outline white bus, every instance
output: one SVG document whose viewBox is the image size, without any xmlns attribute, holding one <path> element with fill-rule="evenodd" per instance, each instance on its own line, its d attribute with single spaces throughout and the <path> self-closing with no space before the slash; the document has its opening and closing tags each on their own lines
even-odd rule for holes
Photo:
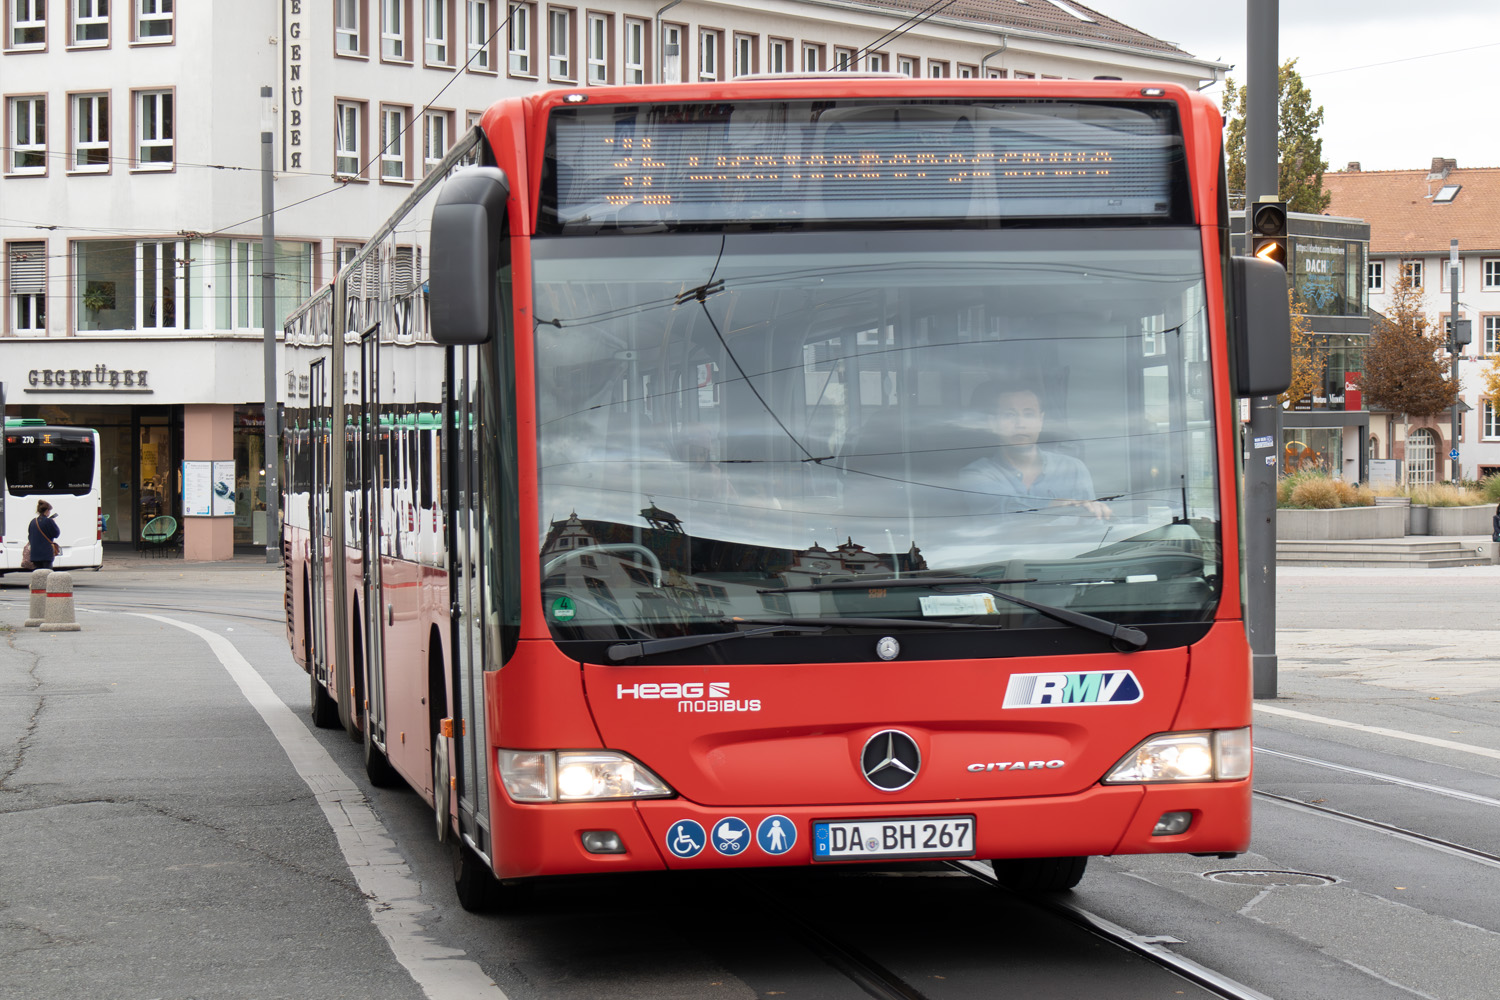
<svg viewBox="0 0 1500 1000">
<path fill-rule="evenodd" d="M 62 534 L 56 539 L 61 549 L 52 566 L 59 570 L 102 567 L 103 520 L 98 432 L 87 428 L 50 426 L 35 418 L 10 418 L 5 421 L 4 481 L 5 509 L 3 542 L 0 546 L 0 574 L 21 571 L 22 551 L 28 540 L 28 525 L 37 512 L 38 500 L 48 500 Z"/>
</svg>

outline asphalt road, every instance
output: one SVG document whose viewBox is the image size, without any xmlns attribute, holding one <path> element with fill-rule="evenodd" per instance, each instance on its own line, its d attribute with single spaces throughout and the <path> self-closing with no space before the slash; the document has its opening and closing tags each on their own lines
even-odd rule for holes
<svg viewBox="0 0 1500 1000">
<path fill-rule="evenodd" d="M 1198 988 L 1019 900 L 942 869 L 695 878 L 646 876 L 552 884 L 516 912 L 476 917 L 455 904 L 447 850 L 433 840 L 431 810 L 414 793 L 369 788 L 356 744 L 306 722 L 307 681 L 285 651 L 279 571 L 244 561 L 222 566 L 128 565 L 76 576 L 81 633 L 45 634 L 15 628 L 25 616 L 24 578 L 0 577 L 0 997 L 547 997 L 866 997 L 819 944 L 830 936 L 877 959 L 928 997 L 1205 996 Z M 1252 853 L 1232 861 L 1171 856 L 1094 859 L 1073 902 L 1274 998 L 1493 997 L 1500 977 L 1500 901 L 1492 890 L 1500 863 L 1500 676 L 1493 625 L 1500 574 L 1487 568 L 1455 571 L 1282 570 L 1279 603 L 1280 698 L 1257 708 L 1257 824 Z"/>
</svg>

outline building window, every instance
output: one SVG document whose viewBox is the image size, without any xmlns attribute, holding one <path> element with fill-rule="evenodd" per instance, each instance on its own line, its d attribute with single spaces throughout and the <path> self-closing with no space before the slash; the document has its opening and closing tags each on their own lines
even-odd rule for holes
<svg viewBox="0 0 1500 1000">
<path fill-rule="evenodd" d="M 683 28 L 678 25 L 662 25 L 662 53 L 661 82 L 672 83 L 679 83 L 683 81 L 683 68 L 684 56 L 682 48 L 682 40 Z"/>
<path fill-rule="evenodd" d="M 734 63 L 733 72 L 736 77 L 751 75 L 757 71 L 757 41 L 756 36 L 737 34 L 733 38 L 734 46 Z"/>
<path fill-rule="evenodd" d="M 1483 289 L 1489 291 L 1500 290 L 1500 259 L 1492 258 L 1483 260 L 1482 264 L 1483 272 Z"/>
<path fill-rule="evenodd" d="M 1371 434 L 1368 438 L 1367 448 L 1369 460 L 1379 460 L 1380 456 L 1379 440 L 1378 436 Z"/>
<path fill-rule="evenodd" d="M 700 31 L 699 42 L 698 76 L 701 81 L 716 81 L 720 79 L 720 55 L 721 35 L 718 31 L 705 29 Z"/>
<path fill-rule="evenodd" d="M 449 65 L 451 58 L 451 28 L 449 12 L 449 0 L 426 0 L 424 23 L 424 49 L 425 61 L 430 64 L 441 65 Z"/>
<path fill-rule="evenodd" d="M 548 9 L 548 33 L 549 75 L 554 80 L 571 81 L 574 77 L 573 63 L 572 12 L 568 10 Z"/>
<path fill-rule="evenodd" d="M 1035 74 L 1031 72 L 1015 71 L 1012 75 L 1012 79 L 1035 79 Z"/>
<path fill-rule="evenodd" d="M 405 62 L 408 58 L 406 43 L 406 0 L 379 0 L 380 6 L 381 55 L 382 59 Z"/>
<path fill-rule="evenodd" d="M 135 94 L 136 128 L 136 169 L 168 169 L 174 164 L 174 95 L 172 91 L 140 91 Z"/>
<path fill-rule="evenodd" d="M 409 109 L 384 105 L 381 109 L 381 131 L 380 174 L 382 180 L 406 180 L 410 178 L 406 156 L 407 142 L 406 131 Z"/>
<path fill-rule="evenodd" d="M 607 84 L 610 78 L 609 71 L 610 19 L 609 15 L 589 14 L 587 22 L 587 48 L 588 82 L 592 84 Z"/>
<path fill-rule="evenodd" d="M 888 54 L 880 53 L 873 53 L 866 56 L 866 61 L 867 67 L 870 72 L 888 72 L 890 67 Z"/>
<path fill-rule="evenodd" d="M 897 59 L 898 72 L 902 75 L 909 77 L 913 77 L 917 76 L 917 62 L 915 58 L 902 56 Z"/>
<path fill-rule="evenodd" d="M 804 44 L 802 48 L 802 72 L 817 73 L 824 71 L 823 54 L 824 50 L 822 45 L 814 44 Z"/>
<path fill-rule="evenodd" d="M 1408 438 L 1406 450 L 1407 481 L 1414 485 L 1432 484 L 1435 480 L 1436 436 L 1432 430 L 1425 428 L 1418 428 L 1413 431 Z"/>
<path fill-rule="evenodd" d="M 449 134 L 451 130 L 452 112 L 428 110 L 424 115 L 424 128 L 423 151 L 424 174 L 431 172 L 447 153 L 450 145 Z"/>
<path fill-rule="evenodd" d="M 362 175 L 362 151 L 364 145 L 362 141 L 364 110 L 363 104 L 354 102 L 339 102 L 336 107 L 335 172 L 336 176 L 353 177 Z"/>
<path fill-rule="evenodd" d="M 81 46 L 106 45 L 109 40 L 109 21 L 108 0 L 73 0 L 70 6 L 73 16 L 73 27 L 72 40 L 74 45 Z"/>
<path fill-rule="evenodd" d="M 1485 356 L 1492 357 L 1500 354 L 1500 315 L 1488 315 L 1483 317 L 1483 347 Z"/>
<path fill-rule="evenodd" d="M 46 329 L 46 243 L 41 241 L 12 243 L 7 246 L 7 285 L 11 302 L 10 324 L 12 333 L 42 333 Z"/>
<path fill-rule="evenodd" d="M 362 10 L 365 0 L 335 0 L 335 54 L 348 55 L 359 55 L 363 53 L 362 36 L 361 30 L 363 21 Z"/>
<path fill-rule="evenodd" d="M 1008 74 L 1008 70 L 1001 68 L 989 69 L 986 72 L 986 79 L 1005 79 Z"/>
<path fill-rule="evenodd" d="M 78 94 L 71 97 L 72 119 L 72 143 L 71 170 L 105 172 L 110 168 L 109 94 Z"/>
<path fill-rule="evenodd" d="M 1367 265 L 1367 291 L 1374 293 L 1383 293 L 1383 261 L 1370 261 Z"/>
<path fill-rule="evenodd" d="M 957 74 L 959 79 L 972 79 L 977 77 L 977 67 L 970 65 L 959 64 Z"/>
<path fill-rule="evenodd" d="M 509 73 L 513 75 L 528 76 L 534 74 L 532 58 L 532 6 L 528 4 L 516 4 L 510 7 L 508 33 Z"/>
<path fill-rule="evenodd" d="M 640 84 L 646 81 L 645 65 L 646 59 L 646 22 L 628 18 L 625 23 L 624 83 L 629 84 Z"/>
<path fill-rule="evenodd" d="M 788 71 L 789 65 L 787 56 L 789 44 L 786 40 L 772 39 L 769 43 L 767 73 L 784 73 Z"/>
<path fill-rule="evenodd" d="M 832 68 L 837 71 L 844 72 L 852 71 L 857 68 L 855 50 L 841 47 L 835 47 Z"/>
<path fill-rule="evenodd" d="M 1440 273 L 1440 293 L 1450 293 L 1451 287 L 1451 268 L 1447 260 L 1443 260 L 1439 269 Z M 1464 262 L 1461 256 L 1458 263 L 1459 277 L 1459 293 L 1465 292 L 1464 267 Z"/>
<path fill-rule="evenodd" d="M 10 0 L 6 4 L 9 21 L 8 44 L 14 48 L 40 48 L 46 45 L 46 0 Z"/>
<path fill-rule="evenodd" d="M 928 60 L 928 76 L 935 79 L 948 78 L 950 74 L 949 64 L 945 61 L 933 60 Z"/>
<path fill-rule="evenodd" d="M 493 71 L 495 67 L 493 55 L 493 36 L 496 32 L 494 14 L 494 0 L 468 0 L 467 7 L 468 47 L 469 56 L 468 67 L 485 71 Z"/>
<path fill-rule="evenodd" d="M 173 35 L 173 0 L 136 0 L 136 36 L 139 40 L 162 41 L 170 41 Z"/>
<path fill-rule="evenodd" d="M 1500 415 L 1491 400 L 1485 398 L 1482 402 L 1482 435 L 1486 440 L 1495 439 L 1500 439 Z"/>
<path fill-rule="evenodd" d="M 9 172 L 15 174 L 42 174 L 46 172 L 46 105 L 44 96 L 16 97 L 8 101 L 8 142 L 11 152 L 6 165 Z"/>
<path fill-rule="evenodd" d="M 1402 262 L 1402 274 L 1408 279 L 1415 290 L 1421 290 L 1423 286 L 1423 260 L 1409 260 Z"/>
</svg>

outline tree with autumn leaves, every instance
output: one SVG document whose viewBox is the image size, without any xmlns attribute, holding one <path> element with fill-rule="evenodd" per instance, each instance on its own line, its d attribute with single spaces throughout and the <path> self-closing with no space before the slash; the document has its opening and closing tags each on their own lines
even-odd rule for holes
<svg viewBox="0 0 1500 1000">
<path fill-rule="evenodd" d="M 1450 365 L 1446 357 L 1446 336 L 1423 312 L 1421 291 L 1413 285 L 1409 274 L 1402 272 L 1392 291 L 1391 307 L 1377 323 L 1365 350 L 1362 388 L 1370 404 L 1400 414 L 1404 440 L 1408 418 L 1432 416 L 1452 407 L 1457 398 L 1457 387 L 1450 378 Z"/>
<path fill-rule="evenodd" d="M 1290 317 L 1291 353 L 1291 381 L 1287 390 L 1279 397 L 1283 407 L 1290 408 L 1314 392 L 1320 384 L 1324 373 L 1324 361 L 1317 349 L 1311 325 L 1306 314 L 1306 305 L 1295 296 L 1294 290 L 1288 289 Z"/>
<path fill-rule="evenodd" d="M 1314 108 L 1310 91 L 1295 68 L 1297 59 L 1289 59 L 1278 68 L 1278 191 L 1280 199 L 1287 202 L 1289 211 L 1320 214 L 1328 207 L 1332 195 L 1323 189 L 1323 174 L 1329 167 L 1322 154 L 1322 141 L 1317 134 L 1323 122 L 1324 110 L 1321 105 Z M 1223 113 L 1226 120 L 1225 143 L 1229 191 L 1245 192 L 1245 112 L 1247 89 L 1226 78 Z"/>
</svg>

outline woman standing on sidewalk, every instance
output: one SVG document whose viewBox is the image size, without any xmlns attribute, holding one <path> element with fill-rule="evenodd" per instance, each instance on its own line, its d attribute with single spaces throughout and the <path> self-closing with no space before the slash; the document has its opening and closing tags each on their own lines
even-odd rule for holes
<svg viewBox="0 0 1500 1000">
<path fill-rule="evenodd" d="M 51 513 L 52 505 L 44 500 L 39 500 L 37 507 L 37 515 L 30 524 L 28 540 L 31 554 L 31 560 L 35 568 L 48 569 L 52 567 L 56 551 L 54 540 L 60 536 L 60 529 Z"/>
</svg>

